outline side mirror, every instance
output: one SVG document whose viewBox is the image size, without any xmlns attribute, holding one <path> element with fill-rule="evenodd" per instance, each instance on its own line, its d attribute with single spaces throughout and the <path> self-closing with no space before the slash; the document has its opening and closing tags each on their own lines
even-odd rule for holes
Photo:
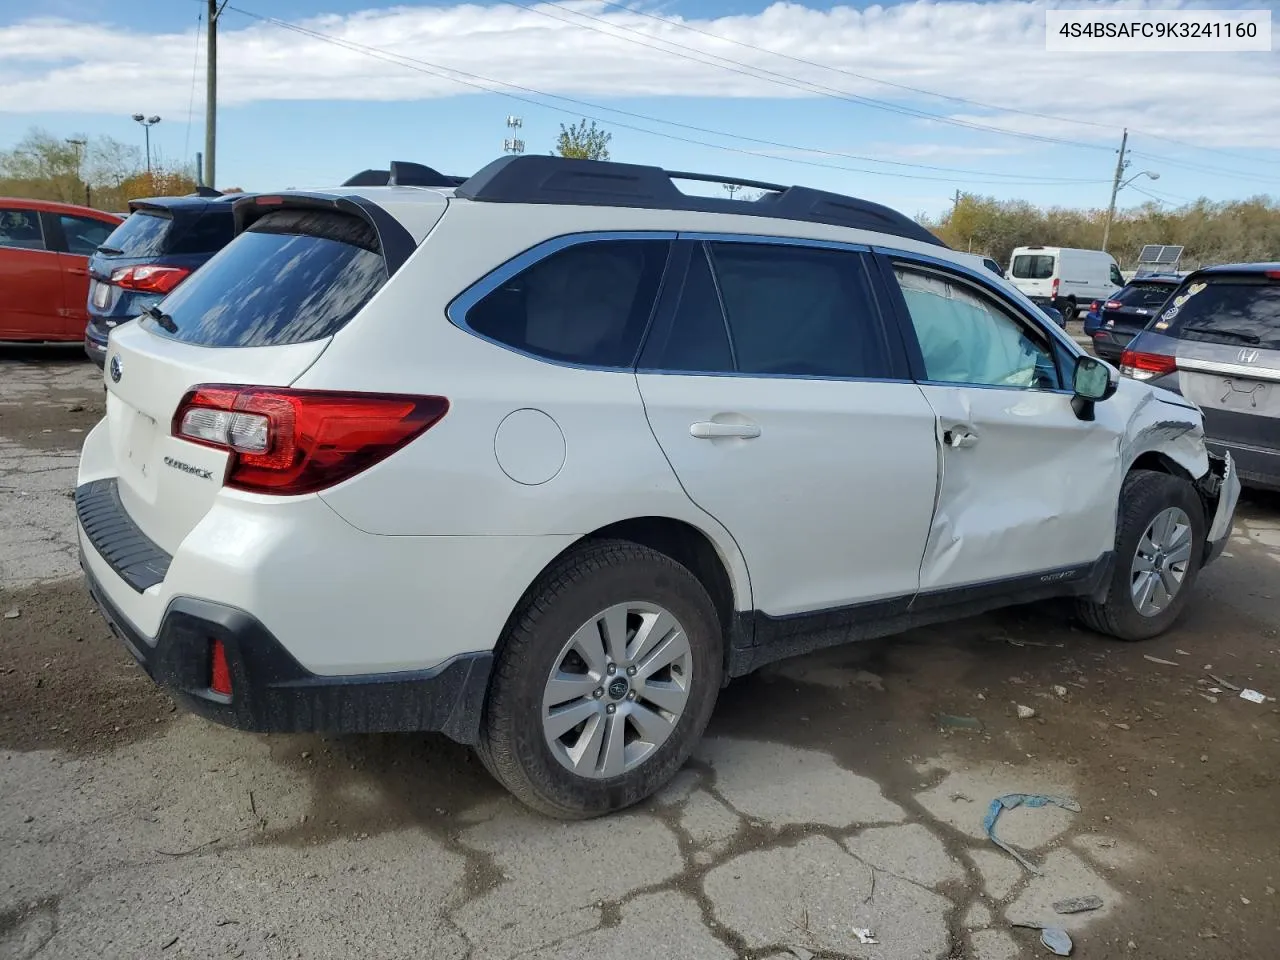
<svg viewBox="0 0 1280 960">
<path fill-rule="evenodd" d="M 1094 417 L 1094 404 L 1108 399 L 1115 393 L 1118 386 L 1118 374 L 1111 366 L 1092 356 L 1083 355 L 1078 357 L 1073 373 L 1073 407 L 1080 420 L 1092 421 Z"/>
</svg>

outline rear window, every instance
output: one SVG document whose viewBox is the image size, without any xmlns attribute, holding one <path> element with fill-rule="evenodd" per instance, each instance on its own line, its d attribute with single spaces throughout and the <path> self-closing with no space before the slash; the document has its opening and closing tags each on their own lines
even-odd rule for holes
<svg viewBox="0 0 1280 960">
<path fill-rule="evenodd" d="M 159 257 L 164 251 L 164 246 L 173 224 L 171 217 L 164 212 L 139 210 L 133 213 L 102 242 L 100 251 L 108 255 L 132 258 Z"/>
<path fill-rule="evenodd" d="M 234 239 L 234 219 L 229 204 L 206 211 L 173 237 L 169 248 L 165 253 L 173 255 L 194 255 L 215 253 Z"/>
<path fill-rule="evenodd" d="M 146 316 L 143 321 L 152 331 L 184 342 L 215 347 L 247 347 L 291 344 L 328 337 L 343 327 L 384 284 L 388 276 L 374 229 L 356 217 L 329 211 L 285 210 L 267 214 L 222 250 L 159 305 L 168 316 L 163 324 Z"/>
<path fill-rule="evenodd" d="M 1013 257 L 1012 272 L 1013 277 L 1019 279 L 1048 279 L 1052 277 L 1054 271 L 1055 257 L 1050 254 L 1031 255 L 1025 254 Z"/>
<path fill-rule="evenodd" d="M 1155 309 L 1162 306 L 1176 288 L 1174 284 L 1136 283 L 1127 286 L 1110 299 L 1129 307 L 1151 309 Z"/>
<path fill-rule="evenodd" d="M 1225 277 L 1195 282 L 1183 287 L 1159 318 L 1155 327 L 1181 339 L 1244 346 L 1255 346 L 1272 350 L 1280 349 L 1280 282 L 1243 277 L 1230 279 Z"/>
</svg>

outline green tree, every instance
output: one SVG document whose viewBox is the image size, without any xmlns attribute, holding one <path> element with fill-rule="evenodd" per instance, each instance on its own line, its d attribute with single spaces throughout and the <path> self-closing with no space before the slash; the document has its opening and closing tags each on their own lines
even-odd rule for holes
<svg viewBox="0 0 1280 960">
<path fill-rule="evenodd" d="M 597 160 L 608 160 L 610 156 L 608 147 L 613 135 L 597 127 L 596 121 L 591 121 L 590 127 L 584 118 L 578 123 L 567 126 L 561 124 L 554 154 L 564 157 Z"/>
</svg>

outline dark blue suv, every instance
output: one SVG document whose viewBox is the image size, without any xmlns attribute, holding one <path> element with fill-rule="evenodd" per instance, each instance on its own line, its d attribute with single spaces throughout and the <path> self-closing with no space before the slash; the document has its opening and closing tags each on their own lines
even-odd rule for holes
<svg viewBox="0 0 1280 960">
<path fill-rule="evenodd" d="M 88 322 L 85 333 L 85 351 L 100 367 L 104 366 L 108 338 L 112 328 L 136 317 L 155 304 L 234 238 L 233 202 L 245 194 L 224 195 L 203 188 L 195 195 L 129 201 L 129 217 L 106 238 L 89 260 Z"/>
</svg>

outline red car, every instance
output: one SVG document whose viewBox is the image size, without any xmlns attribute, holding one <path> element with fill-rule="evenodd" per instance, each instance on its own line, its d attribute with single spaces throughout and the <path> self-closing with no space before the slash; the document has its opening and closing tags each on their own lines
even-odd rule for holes
<svg viewBox="0 0 1280 960">
<path fill-rule="evenodd" d="M 0 197 L 0 341 L 51 342 L 82 342 L 87 318 L 88 258 L 123 220 L 114 214 L 60 202 Z"/>
</svg>

